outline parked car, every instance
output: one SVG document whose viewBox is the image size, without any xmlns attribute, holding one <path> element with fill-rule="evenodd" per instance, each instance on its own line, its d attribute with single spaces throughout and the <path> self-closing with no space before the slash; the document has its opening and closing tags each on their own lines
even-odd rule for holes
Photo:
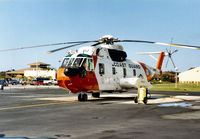
<svg viewBox="0 0 200 139">
<path fill-rule="evenodd" d="M 8 82 L 5 80 L 0 80 L 0 85 L 8 86 Z"/>
<path fill-rule="evenodd" d="M 56 79 L 52 79 L 54 80 L 45 80 L 42 82 L 46 85 L 57 85 L 58 84 Z"/>
<path fill-rule="evenodd" d="M 19 81 L 15 80 L 11 80 L 10 79 L 9 84 L 16 85 L 20 83 Z"/>
<path fill-rule="evenodd" d="M 57 79 L 54 79 L 52 83 L 55 85 L 58 85 Z"/>
<path fill-rule="evenodd" d="M 31 84 L 33 82 L 30 80 L 22 80 L 19 82 L 23 85 Z"/>
<path fill-rule="evenodd" d="M 44 81 L 46 80 L 50 80 L 50 78 L 46 78 L 40 77 L 36 78 L 34 81 L 33 79 L 31 85 L 44 85 Z"/>
</svg>

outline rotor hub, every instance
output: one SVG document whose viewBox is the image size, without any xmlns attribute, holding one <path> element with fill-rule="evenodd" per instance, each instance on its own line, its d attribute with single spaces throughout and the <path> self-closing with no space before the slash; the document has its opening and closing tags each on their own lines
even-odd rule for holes
<svg viewBox="0 0 200 139">
<path fill-rule="evenodd" d="M 99 43 L 112 44 L 115 42 L 119 41 L 118 38 L 115 38 L 111 35 L 107 35 L 103 36 L 103 37 L 99 39 Z"/>
</svg>

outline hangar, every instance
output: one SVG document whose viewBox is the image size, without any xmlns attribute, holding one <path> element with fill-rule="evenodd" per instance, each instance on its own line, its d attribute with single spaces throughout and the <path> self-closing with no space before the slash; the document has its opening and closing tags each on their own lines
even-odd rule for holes
<svg viewBox="0 0 200 139">
<path fill-rule="evenodd" d="M 193 68 L 179 74 L 179 82 L 182 83 L 195 83 L 199 84 L 200 82 L 200 67 L 196 67 L 198 68 Z"/>
</svg>

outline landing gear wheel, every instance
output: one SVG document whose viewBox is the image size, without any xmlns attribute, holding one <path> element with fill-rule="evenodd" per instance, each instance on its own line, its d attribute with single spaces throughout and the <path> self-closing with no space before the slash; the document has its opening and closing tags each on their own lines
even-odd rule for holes
<svg viewBox="0 0 200 139">
<path fill-rule="evenodd" d="M 88 99 L 88 98 L 87 94 L 81 94 L 81 92 L 78 96 L 78 100 L 81 101 L 87 101 Z"/>
<path fill-rule="evenodd" d="M 100 97 L 100 93 L 92 93 L 92 97 L 97 98 L 99 98 Z"/>
<path fill-rule="evenodd" d="M 81 92 L 78 96 L 78 101 L 82 101 L 82 95 Z"/>
<path fill-rule="evenodd" d="M 147 97 L 144 97 L 144 101 L 143 99 L 144 104 L 147 104 Z"/>
<path fill-rule="evenodd" d="M 88 98 L 87 94 L 83 94 L 82 97 L 82 101 L 87 101 L 88 99 Z"/>
<path fill-rule="evenodd" d="M 135 103 L 138 103 L 138 97 L 135 97 L 134 100 Z"/>
</svg>

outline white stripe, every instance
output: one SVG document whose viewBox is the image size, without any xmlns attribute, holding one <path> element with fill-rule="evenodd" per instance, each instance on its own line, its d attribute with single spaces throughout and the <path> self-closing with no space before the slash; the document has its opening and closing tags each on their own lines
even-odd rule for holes
<svg viewBox="0 0 200 139">
<path fill-rule="evenodd" d="M 170 44 L 158 42 L 154 43 L 160 45 L 165 45 L 170 46 Z"/>
</svg>

